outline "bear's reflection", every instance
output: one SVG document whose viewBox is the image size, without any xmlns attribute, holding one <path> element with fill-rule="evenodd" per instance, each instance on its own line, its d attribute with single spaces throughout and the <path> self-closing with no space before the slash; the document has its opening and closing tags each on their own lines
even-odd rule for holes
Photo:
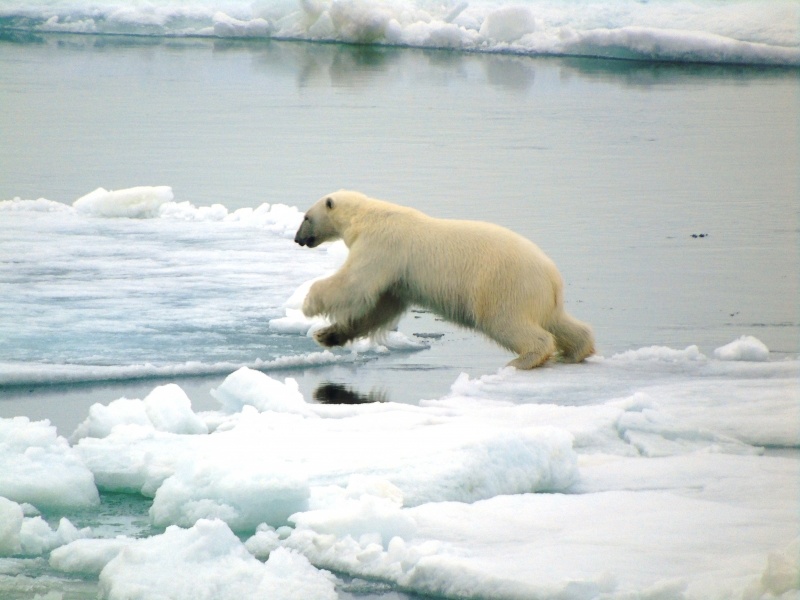
<svg viewBox="0 0 800 600">
<path fill-rule="evenodd" d="M 387 402 L 386 392 L 373 390 L 366 394 L 359 393 L 348 386 L 342 384 L 330 382 L 323 382 L 314 390 L 313 397 L 316 402 L 322 404 L 361 404 L 377 402 Z"/>
</svg>

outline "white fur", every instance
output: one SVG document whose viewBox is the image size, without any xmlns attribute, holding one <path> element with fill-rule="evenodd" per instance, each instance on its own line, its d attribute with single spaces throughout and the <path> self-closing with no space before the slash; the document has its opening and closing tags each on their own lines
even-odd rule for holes
<svg viewBox="0 0 800 600">
<path fill-rule="evenodd" d="M 594 342 L 590 328 L 567 314 L 563 308 L 563 283 L 556 266 L 535 244 L 507 229 L 485 222 L 437 219 L 413 209 L 369 198 L 357 192 L 343 190 L 325 196 L 309 209 L 295 239 L 301 245 L 313 246 L 341 237 L 350 250 L 347 260 L 335 274 L 312 285 L 303 307 L 306 316 L 326 315 L 334 324 L 314 335 L 318 342 L 328 347 L 392 327 L 409 305 L 420 305 L 455 323 L 478 330 L 520 356 L 509 364 L 518 368 L 531 368 L 541 364 L 557 351 L 563 360 L 579 362 L 594 352 Z"/>
</svg>

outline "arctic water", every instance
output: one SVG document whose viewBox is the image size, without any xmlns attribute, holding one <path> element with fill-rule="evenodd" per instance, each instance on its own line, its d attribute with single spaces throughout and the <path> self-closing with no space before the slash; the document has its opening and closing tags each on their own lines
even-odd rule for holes
<svg viewBox="0 0 800 600">
<path fill-rule="evenodd" d="M 5 2 L 0 11 L 0 469 L 0 597 L 21 598 L 355 597 L 536 598 L 794 598 L 798 592 L 798 403 L 798 129 L 797 10 L 796 2 L 373 3 L 369 2 L 100 2 Z M 309 282 L 334 270 L 347 256 L 341 243 L 309 251 L 291 242 L 304 209 L 326 192 L 347 186 L 440 216 L 495 221 L 536 241 L 555 261 L 565 278 L 568 310 L 594 326 L 599 353 L 582 365 L 556 364 L 526 373 L 502 368 L 511 355 L 423 310 L 410 312 L 388 337 L 325 352 L 308 335 L 321 324 L 298 311 Z"/>
</svg>

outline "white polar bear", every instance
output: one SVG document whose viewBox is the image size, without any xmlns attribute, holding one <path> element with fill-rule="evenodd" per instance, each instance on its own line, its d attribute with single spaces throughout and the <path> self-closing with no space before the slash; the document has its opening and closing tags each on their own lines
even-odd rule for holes
<svg viewBox="0 0 800 600">
<path fill-rule="evenodd" d="M 541 365 L 557 352 L 563 361 L 580 362 L 595 351 L 591 327 L 567 315 L 563 306 L 563 281 L 555 265 L 535 244 L 507 229 L 485 222 L 437 219 L 416 210 L 367 197 L 361 193 L 343 190 L 324 196 L 308 210 L 294 240 L 299 245 L 313 247 L 330 240 L 342 239 L 349 249 L 348 259 L 334 275 L 313 283 L 302 307 L 306 316 L 326 315 L 333 324 L 315 333 L 315 340 L 323 346 L 334 346 L 393 327 L 410 304 L 421 306 L 455 323 L 477 330 L 519 356 L 508 364 L 522 370 Z"/>
</svg>

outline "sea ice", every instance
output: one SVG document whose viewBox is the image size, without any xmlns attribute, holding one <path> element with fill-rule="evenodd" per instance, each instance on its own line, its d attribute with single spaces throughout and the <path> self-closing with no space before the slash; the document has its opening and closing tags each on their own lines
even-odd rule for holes
<svg viewBox="0 0 800 600">
<path fill-rule="evenodd" d="M 293 378 L 286 378 L 283 383 L 261 372 L 242 367 L 227 377 L 219 387 L 211 391 L 212 396 L 218 401 L 223 409 L 231 413 L 238 412 L 246 405 L 252 406 L 262 412 L 267 411 L 299 413 L 308 415 L 313 414 L 311 409 L 306 403 L 297 383 Z"/>
<path fill-rule="evenodd" d="M 24 507 L 17 503 L 0 496 L 0 556 L 39 556 L 57 547 L 91 535 L 91 530 L 87 528 L 79 530 L 66 518 L 61 518 L 57 529 L 53 530 L 47 522 L 40 516 L 29 517 L 25 515 Z"/>
<path fill-rule="evenodd" d="M 119 536 L 115 538 L 86 538 L 76 540 L 55 549 L 50 553 L 49 565 L 60 572 L 78 574 L 86 576 L 98 576 L 106 565 L 120 553 L 122 549 L 135 543 L 137 539 L 124 536 Z"/>
<path fill-rule="evenodd" d="M 202 520 L 188 530 L 171 526 L 162 534 L 123 546 L 117 555 L 100 572 L 100 594 L 109 600 L 149 600 L 156 597 L 169 598 L 173 600 L 205 598 L 240 600 L 244 598 L 264 598 L 293 600 L 300 598 L 307 600 L 336 600 L 333 576 L 315 568 L 301 554 L 282 548 L 273 551 L 266 563 L 260 562 L 247 551 L 243 544 L 221 520 Z"/>
<path fill-rule="evenodd" d="M 150 516 L 156 525 L 180 524 L 190 525 L 200 518 L 221 518 L 237 530 L 254 530 L 259 523 L 282 526 L 291 514 L 308 509 L 312 486 L 347 485 L 352 475 L 368 475 L 385 479 L 400 489 L 406 506 L 443 499 L 470 501 L 499 494 L 564 489 L 575 480 L 575 455 L 571 449 L 572 437 L 562 430 L 533 423 L 484 423 L 459 413 L 445 414 L 412 406 L 388 403 L 359 408 L 306 404 L 291 379 L 285 385 L 264 374 L 244 368 L 229 376 L 215 392 L 227 412 L 235 411 L 226 418 L 212 415 L 213 433 L 206 435 L 184 435 L 160 431 L 140 423 L 141 413 L 130 412 L 130 424 L 117 423 L 104 438 L 81 437 L 75 448 L 95 475 L 98 485 L 104 490 L 133 491 L 155 496 Z"/>
<path fill-rule="evenodd" d="M 135 425 L 152 428 L 159 431 L 183 434 L 199 434 L 208 432 L 207 426 L 191 409 L 191 401 L 182 389 L 174 383 L 154 388 L 144 400 L 120 398 L 106 405 L 96 403 L 90 407 L 87 419 L 77 427 L 70 440 L 74 442 L 84 437 L 93 437 L 100 438 L 108 436 L 117 425 Z"/>
<path fill-rule="evenodd" d="M 39 556 L 51 550 L 50 565 L 56 570 L 88 576 L 99 573 L 102 591 L 108 598 L 192 594 L 212 580 L 219 582 L 218 595 L 249 595 L 265 589 L 313 598 L 335 597 L 333 580 L 318 567 L 385 583 L 407 591 L 453 598 L 626 598 L 791 597 L 797 593 L 797 504 L 800 494 L 796 456 L 765 452 L 763 448 L 800 448 L 797 360 L 753 362 L 708 358 L 692 345 L 684 350 L 654 347 L 593 359 L 582 365 L 549 365 L 532 373 L 506 368 L 474 379 L 463 373 L 445 396 L 416 406 L 386 402 L 358 405 L 328 405 L 307 403 L 293 379 L 279 380 L 245 367 L 232 373 L 214 392 L 221 409 L 197 414 L 178 385 L 159 386 L 143 400 L 120 399 L 92 407 L 69 447 L 46 422 L 32 424 L 26 419 L 0 421 L 1 458 L 19 474 L 27 448 L 51 447 L 56 457 L 70 456 L 93 473 L 100 489 L 134 491 L 153 497 L 149 519 L 167 532 L 147 538 L 81 539 L 69 522 L 54 531 L 38 516 L 25 517 L 23 507 L 9 500 L 0 502 L 0 546 L 5 554 Z M 77 483 L 61 492 L 67 498 L 79 490 Z M 202 573 L 195 581 L 174 574 Z M 231 531 L 250 535 L 244 545 Z M 21 442 L 12 453 L 8 444 L 17 437 Z"/>
<path fill-rule="evenodd" d="M 110 191 L 100 188 L 76 200 L 72 206 L 79 211 L 97 216 L 110 217 L 122 217 L 145 218 L 156 216 L 161 205 L 172 201 L 174 197 L 171 187 L 167 186 L 150 187 L 146 186 L 141 186 L 122 190 Z"/>
<path fill-rule="evenodd" d="M 765 344 L 753 336 L 742 336 L 741 338 L 714 350 L 714 355 L 718 360 L 737 361 L 748 361 L 761 362 L 769 360 L 769 350 Z"/>
<path fill-rule="evenodd" d="M 32 504 L 41 510 L 62 510 L 77 509 L 98 505 L 99 499 L 93 476 L 80 457 L 64 438 L 57 435 L 56 428 L 47 421 L 31 421 L 26 417 L 0 418 L 0 495 L 10 500 Z"/>
</svg>

